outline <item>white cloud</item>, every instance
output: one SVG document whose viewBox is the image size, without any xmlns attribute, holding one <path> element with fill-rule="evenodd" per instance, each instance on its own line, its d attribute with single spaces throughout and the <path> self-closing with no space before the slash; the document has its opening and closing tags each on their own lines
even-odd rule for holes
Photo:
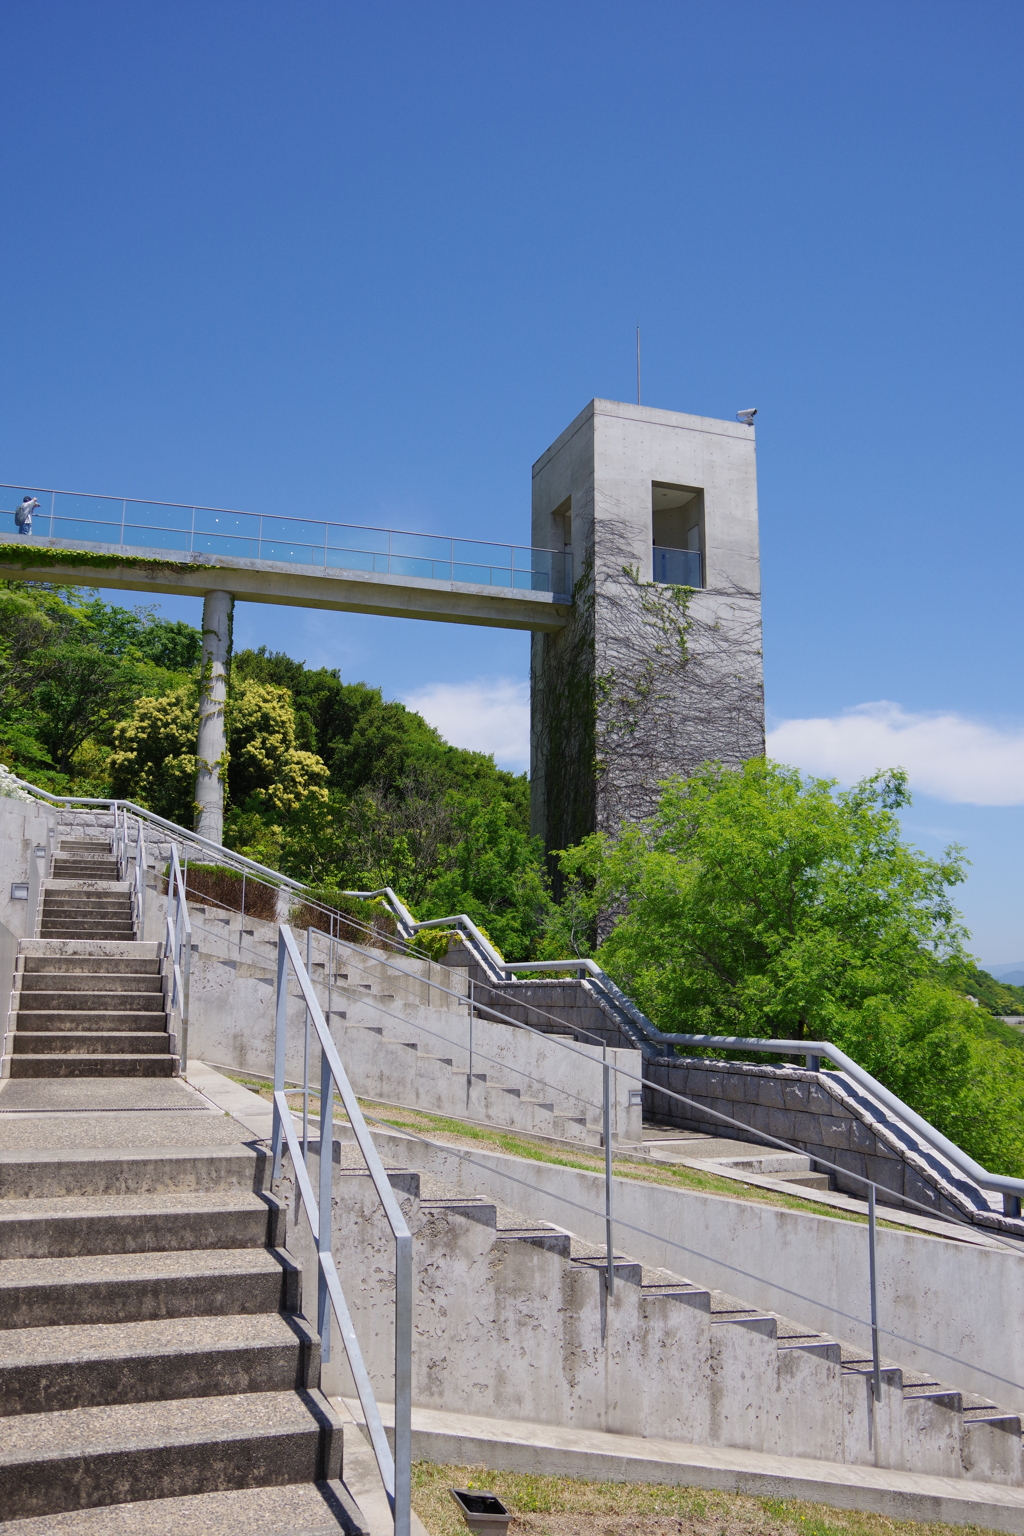
<svg viewBox="0 0 1024 1536">
<path fill-rule="evenodd" d="M 862 704 L 833 717 L 785 720 L 768 733 L 768 752 L 773 759 L 849 783 L 882 768 L 901 767 L 907 770 L 912 788 L 945 801 L 1002 806 L 1024 804 L 1024 729 L 999 729 L 951 712 L 940 714 L 914 714 L 889 701 Z"/>
<path fill-rule="evenodd" d="M 499 766 L 517 772 L 529 768 L 530 709 L 528 684 L 505 678 L 482 678 L 460 683 L 435 683 L 402 697 L 402 703 L 419 713 L 453 745 L 494 755 Z"/>
</svg>

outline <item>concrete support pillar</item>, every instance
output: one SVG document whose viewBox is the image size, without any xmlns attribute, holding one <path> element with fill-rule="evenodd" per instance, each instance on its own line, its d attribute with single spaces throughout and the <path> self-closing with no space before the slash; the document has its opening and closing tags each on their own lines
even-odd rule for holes
<svg viewBox="0 0 1024 1536">
<path fill-rule="evenodd" d="M 231 627 L 234 597 L 227 591 L 212 591 L 205 594 L 202 627 L 202 674 L 197 752 L 198 761 L 195 796 L 197 808 L 196 829 L 202 836 L 219 845 L 223 841 L 224 781 L 226 746 L 225 715 L 228 664 L 231 647 Z"/>
</svg>

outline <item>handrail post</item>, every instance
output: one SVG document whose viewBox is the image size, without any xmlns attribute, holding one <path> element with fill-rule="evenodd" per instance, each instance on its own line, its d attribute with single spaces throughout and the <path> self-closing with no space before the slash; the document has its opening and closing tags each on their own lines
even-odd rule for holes
<svg viewBox="0 0 1024 1536">
<path fill-rule="evenodd" d="M 868 1193 L 869 1286 L 870 1290 L 870 1310 L 872 1345 L 872 1362 L 873 1368 L 872 1389 L 875 1402 L 880 1402 L 881 1394 L 880 1359 L 879 1354 L 876 1264 L 876 1186 L 870 1182 Z"/>
<path fill-rule="evenodd" d="M 412 1385 L 412 1311 L 413 1293 L 412 1236 L 396 1234 L 395 1345 L 394 1368 L 395 1390 L 394 1416 L 395 1420 L 395 1487 L 393 1516 L 395 1536 L 410 1536 L 411 1518 L 411 1407 Z"/>
<path fill-rule="evenodd" d="M 317 1252 L 331 1254 L 333 1233 L 333 1085 L 331 1067 L 326 1052 L 321 1052 L 319 1184 L 318 1202 L 319 1224 L 317 1239 Z M 318 1268 L 318 1330 L 321 1341 L 321 1360 L 326 1363 L 330 1360 L 331 1307 L 326 1277 L 322 1264 Z"/>
<path fill-rule="evenodd" d="M 279 928 L 275 1025 L 274 1108 L 272 1139 L 272 1180 L 276 1181 L 281 1175 L 283 1130 L 278 1105 L 277 1094 L 284 1089 L 287 1002 L 287 977 L 288 955 L 283 928 Z"/>
<path fill-rule="evenodd" d="M 310 1024 L 310 1013 L 307 1003 L 304 1007 L 303 1087 L 303 1121 L 302 1144 L 303 1159 L 308 1168 L 309 1082 Z M 311 929 L 307 927 L 307 973 L 311 975 Z"/>
<path fill-rule="evenodd" d="M 611 1109 L 610 1068 L 607 1057 L 607 1045 L 602 1047 L 603 1109 L 603 1131 L 605 1162 L 605 1214 L 607 1265 L 606 1279 L 609 1298 L 614 1295 L 613 1217 L 612 1212 L 612 1124 Z"/>
<path fill-rule="evenodd" d="M 134 876 L 134 889 L 137 924 L 137 939 L 142 942 L 145 931 L 145 848 L 143 824 L 140 818 L 136 818 L 137 831 Z"/>
</svg>

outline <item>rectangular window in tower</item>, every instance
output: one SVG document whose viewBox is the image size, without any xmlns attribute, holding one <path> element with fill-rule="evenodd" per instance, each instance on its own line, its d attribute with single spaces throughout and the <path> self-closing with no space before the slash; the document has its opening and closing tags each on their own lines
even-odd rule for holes
<svg viewBox="0 0 1024 1536">
<path fill-rule="evenodd" d="M 572 521 L 570 496 L 551 513 L 551 530 L 549 542 L 552 566 L 552 581 L 548 590 L 563 593 L 571 592 L 573 579 L 572 566 Z"/>
<path fill-rule="evenodd" d="M 704 492 L 699 488 L 652 482 L 652 573 L 654 582 L 699 588 L 704 585 Z"/>
</svg>

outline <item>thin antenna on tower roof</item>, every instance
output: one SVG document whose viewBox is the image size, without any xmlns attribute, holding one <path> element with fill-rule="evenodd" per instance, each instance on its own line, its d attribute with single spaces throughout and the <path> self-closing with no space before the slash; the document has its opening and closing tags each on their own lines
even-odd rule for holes
<svg viewBox="0 0 1024 1536">
<path fill-rule="evenodd" d="M 638 322 L 636 330 L 636 357 L 637 379 L 637 401 L 638 407 L 641 403 L 641 341 L 640 326 Z"/>
</svg>

